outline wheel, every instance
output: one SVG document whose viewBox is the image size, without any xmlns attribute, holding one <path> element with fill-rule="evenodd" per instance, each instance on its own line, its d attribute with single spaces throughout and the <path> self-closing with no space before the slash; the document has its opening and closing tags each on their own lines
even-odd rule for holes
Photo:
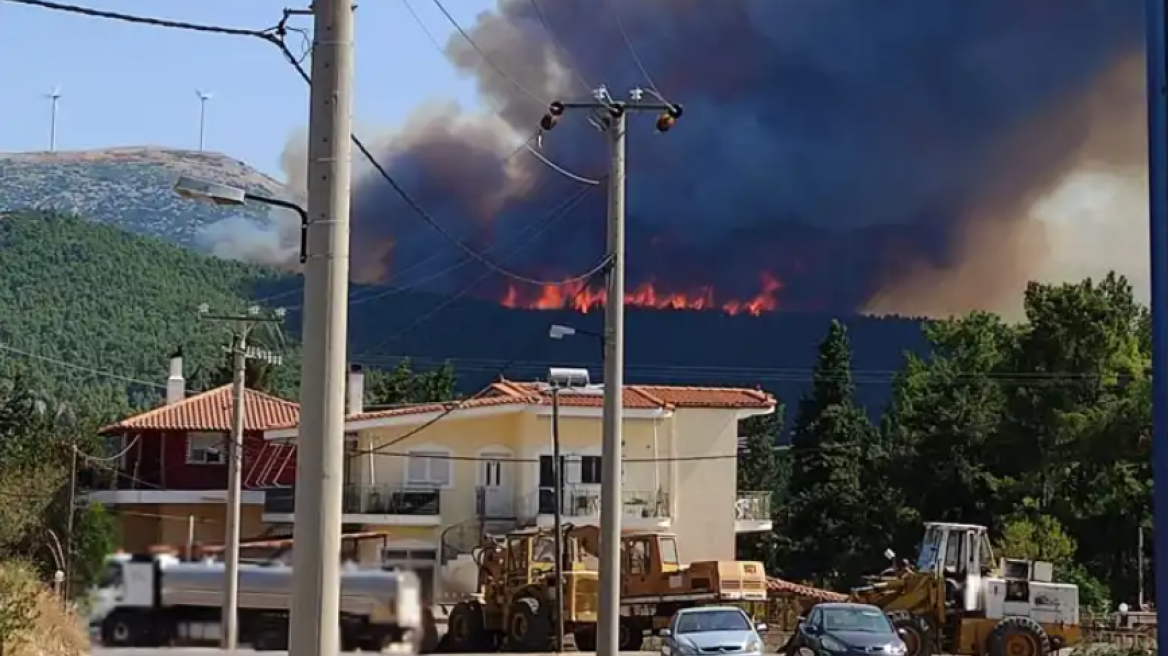
<svg viewBox="0 0 1168 656">
<path fill-rule="evenodd" d="M 618 647 L 620 651 L 640 651 L 644 641 L 644 630 L 640 623 L 633 619 L 625 616 L 621 616 L 619 624 L 618 635 Z"/>
<path fill-rule="evenodd" d="M 135 646 L 139 639 L 138 621 L 133 615 L 123 612 L 112 614 L 103 621 L 101 628 L 101 640 L 104 646 L 125 648 Z"/>
<path fill-rule="evenodd" d="M 901 610 L 894 610 L 886 613 L 894 628 L 901 632 L 900 636 L 906 647 L 905 656 L 932 656 L 935 652 L 935 645 L 934 636 L 930 625 L 924 618 L 914 615 L 907 611 Z"/>
<path fill-rule="evenodd" d="M 1050 640 L 1042 626 L 1032 619 L 1027 617 L 1007 617 L 1000 621 L 994 628 L 988 637 L 988 646 L 987 653 L 991 656 L 1049 656 L 1051 649 Z"/>
<path fill-rule="evenodd" d="M 595 652 L 597 643 L 596 629 L 595 625 L 584 625 L 576 628 L 573 634 L 577 651 L 584 652 Z"/>
<path fill-rule="evenodd" d="M 513 602 L 507 628 L 507 642 L 512 650 L 524 652 L 537 652 L 552 651 L 553 636 L 550 607 L 534 597 L 523 597 Z"/>
<path fill-rule="evenodd" d="M 475 601 L 457 603 L 452 610 L 448 618 L 446 637 L 448 641 L 446 646 L 452 653 L 472 653 L 481 651 L 485 648 L 487 640 L 485 625 L 485 616 L 481 604 Z"/>
</svg>

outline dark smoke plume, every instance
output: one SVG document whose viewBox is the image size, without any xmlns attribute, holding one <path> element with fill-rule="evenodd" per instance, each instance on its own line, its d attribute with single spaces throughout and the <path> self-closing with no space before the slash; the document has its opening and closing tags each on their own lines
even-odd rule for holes
<svg viewBox="0 0 1168 656">
<path fill-rule="evenodd" d="M 684 119 L 667 135 L 653 135 L 651 116 L 635 119 L 629 134 L 629 287 L 649 278 L 671 291 L 711 283 L 721 295 L 749 296 L 757 291 L 760 271 L 771 271 L 783 281 L 782 307 L 937 314 L 1001 306 L 1049 262 L 1052 226 L 1036 218 L 1034 208 L 1080 170 L 1104 171 L 1139 186 L 1143 174 L 1142 7 L 1140 0 L 612 0 L 646 68 L 662 92 L 685 107 Z M 454 65 L 477 78 L 479 91 L 498 117 L 471 116 L 453 107 L 425 106 L 380 150 L 382 162 L 437 220 L 479 250 L 491 248 L 501 260 L 522 231 L 578 187 L 524 152 L 508 157 L 535 129 L 549 100 L 587 97 L 569 65 L 591 84 L 605 83 L 616 96 L 645 83 L 625 44 L 607 1 L 535 0 L 567 55 L 548 34 L 531 0 L 501 0 L 496 11 L 482 14 L 467 31 L 492 62 L 537 98 L 518 89 L 455 33 L 446 50 Z M 354 277 L 407 283 L 448 270 L 462 259 L 457 249 L 424 225 L 377 176 L 364 176 L 354 192 Z M 583 270 L 603 251 L 604 188 L 507 264 L 531 276 L 553 277 Z M 563 167 L 592 177 L 604 173 L 605 142 L 582 115 L 573 115 L 543 139 L 543 153 Z M 432 289 L 454 291 L 483 274 L 480 264 L 457 267 L 428 283 Z M 486 282 L 479 296 L 498 293 L 504 282 Z"/>
</svg>

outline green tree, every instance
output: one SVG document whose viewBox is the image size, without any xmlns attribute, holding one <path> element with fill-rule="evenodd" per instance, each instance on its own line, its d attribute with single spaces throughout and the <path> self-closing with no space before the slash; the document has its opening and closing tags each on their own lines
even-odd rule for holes
<svg viewBox="0 0 1168 656">
<path fill-rule="evenodd" d="M 367 406 L 380 407 L 405 404 L 448 401 L 454 399 L 456 378 L 452 364 L 446 361 L 441 367 L 428 371 L 415 371 L 409 358 L 403 358 L 391 372 L 374 369 L 368 372 L 366 376 L 365 402 Z"/>
<path fill-rule="evenodd" d="M 780 404 L 773 413 L 750 418 L 740 423 L 740 434 L 743 445 L 739 452 L 737 482 L 739 492 L 768 494 L 772 520 L 777 516 L 782 516 L 780 487 L 785 479 L 783 468 L 784 463 L 777 450 L 777 444 L 783 423 L 783 409 Z M 777 566 L 779 544 L 774 533 L 752 533 L 737 535 L 737 551 L 739 559 L 760 561 L 770 569 Z"/>
<path fill-rule="evenodd" d="M 870 501 L 862 487 L 862 461 L 873 440 L 873 428 L 864 412 L 854 405 L 850 348 L 845 327 L 835 320 L 820 347 L 818 361 L 813 376 L 812 393 L 801 401 L 792 436 L 792 472 L 787 492 L 789 500 L 786 528 L 785 570 L 791 577 L 837 583 L 852 580 L 869 564 L 871 547 L 865 542 L 869 512 L 865 507 Z"/>
</svg>

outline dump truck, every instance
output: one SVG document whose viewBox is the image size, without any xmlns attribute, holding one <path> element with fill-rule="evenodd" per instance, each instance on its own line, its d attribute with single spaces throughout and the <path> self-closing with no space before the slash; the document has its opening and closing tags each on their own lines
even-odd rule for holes
<svg viewBox="0 0 1168 656">
<path fill-rule="evenodd" d="M 555 533 L 530 527 L 498 538 L 488 538 L 474 554 L 479 573 L 478 594 L 455 605 L 448 619 L 443 651 L 468 652 L 499 649 L 522 652 L 562 649 L 556 642 Z M 680 563 L 675 535 L 665 533 L 626 533 L 621 540 L 621 620 L 617 639 L 621 650 L 639 650 L 646 631 L 660 631 L 678 609 L 702 604 L 765 601 L 767 593 L 766 575 L 762 563 L 737 561 Z M 598 559 L 599 531 L 594 526 L 566 527 L 563 536 L 564 633 L 573 635 L 579 651 L 595 651 L 598 602 Z"/>
<path fill-rule="evenodd" d="M 222 561 L 182 561 L 170 554 L 117 554 L 109 557 L 97 584 L 89 591 L 90 627 L 105 647 L 157 647 L 180 643 L 219 642 L 221 632 L 224 568 Z M 339 625 L 342 650 L 380 650 L 391 644 L 407 643 L 417 647 L 423 638 L 423 613 L 419 580 L 411 571 L 360 569 L 350 566 L 342 570 Z M 292 568 L 279 562 L 265 565 L 242 564 L 239 568 L 238 603 L 239 640 L 258 650 L 287 650 L 294 574 Z"/>
<path fill-rule="evenodd" d="M 1052 563 L 1003 558 L 995 561 L 986 526 L 931 521 L 926 523 L 915 566 L 899 564 L 870 584 L 851 591 L 850 600 L 880 606 L 901 634 L 908 656 L 931 656 L 939 653 L 974 656 L 1046 656 L 1054 651 L 1075 646 L 1082 641 L 1078 586 L 1054 582 Z M 890 551 L 885 555 L 895 561 L 895 554 Z"/>
</svg>

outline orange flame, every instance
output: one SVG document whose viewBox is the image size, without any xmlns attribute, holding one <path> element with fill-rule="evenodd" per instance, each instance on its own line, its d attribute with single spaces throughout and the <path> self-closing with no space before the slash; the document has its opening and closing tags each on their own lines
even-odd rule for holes
<svg viewBox="0 0 1168 656">
<path fill-rule="evenodd" d="M 775 310 L 780 306 L 776 297 L 783 287 L 782 282 L 770 272 L 763 272 L 760 276 L 761 288 L 758 294 L 748 299 L 718 300 L 714 286 L 704 286 L 682 292 L 667 292 L 657 289 L 652 279 L 626 292 L 625 303 L 630 306 L 663 309 L 713 310 L 717 309 L 731 315 L 746 314 L 756 316 Z M 542 309 L 557 309 L 568 307 L 586 313 L 592 309 L 603 306 L 606 298 L 606 290 L 585 288 L 582 283 L 541 287 L 538 296 L 525 296 L 510 283 L 500 304 L 509 308 Z"/>
</svg>

